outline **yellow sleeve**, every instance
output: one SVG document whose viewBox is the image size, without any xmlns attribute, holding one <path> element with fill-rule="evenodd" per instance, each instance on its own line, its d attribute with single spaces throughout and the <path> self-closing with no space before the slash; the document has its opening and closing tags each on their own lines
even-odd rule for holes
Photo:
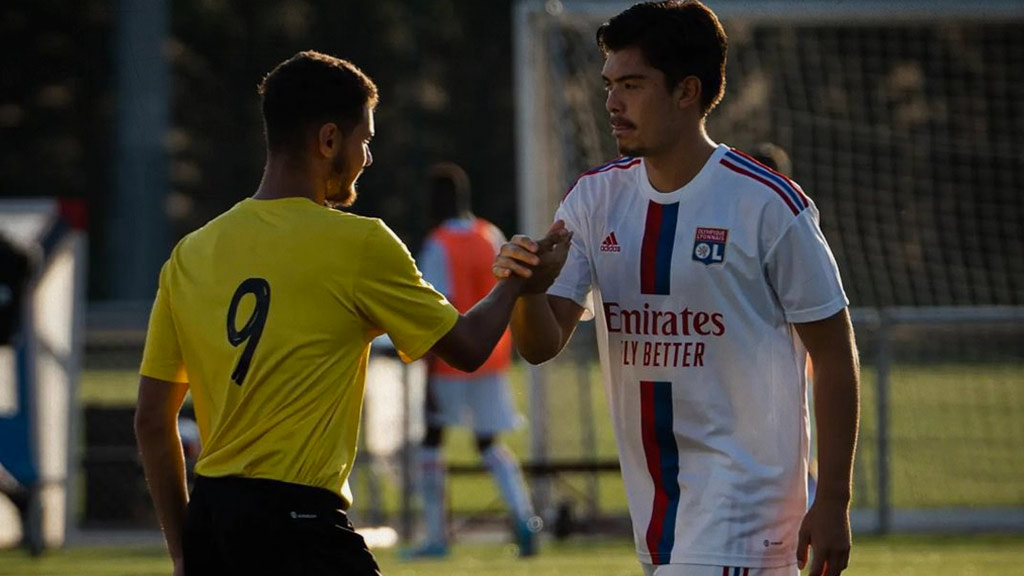
<svg viewBox="0 0 1024 576">
<path fill-rule="evenodd" d="M 423 278 L 406 246 L 383 222 L 379 220 L 366 239 L 366 248 L 362 255 L 361 272 L 355 283 L 355 300 L 360 310 L 371 323 L 388 333 L 396 348 L 409 360 L 418 359 L 454 326 L 459 316 L 457 310 Z"/>
<path fill-rule="evenodd" d="M 161 270 L 159 285 L 150 318 L 140 371 L 141 375 L 166 381 L 184 383 L 188 382 L 180 346 L 172 317 L 167 277 L 170 261 Z"/>
</svg>

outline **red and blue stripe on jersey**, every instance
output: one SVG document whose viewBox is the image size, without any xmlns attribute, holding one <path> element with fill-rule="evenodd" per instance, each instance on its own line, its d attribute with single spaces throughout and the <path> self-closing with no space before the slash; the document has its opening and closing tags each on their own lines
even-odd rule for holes
<svg viewBox="0 0 1024 576">
<path fill-rule="evenodd" d="M 650 522 L 646 534 L 646 540 L 652 563 L 656 565 L 669 563 L 675 539 L 675 526 L 680 494 L 678 450 L 673 430 L 672 393 L 671 382 L 657 381 L 642 381 L 640 385 L 641 407 L 642 441 L 649 471 L 654 485 L 654 497 Z M 649 202 L 641 251 L 641 294 L 669 295 L 671 287 L 671 268 L 678 216 L 679 203 L 667 204 Z"/>
<path fill-rule="evenodd" d="M 722 572 L 722 576 L 749 576 L 749 567 L 723 567 Z"/>
<path fill-rule="evenodd" d="M 679 454 L 673 430 L 673 416 L 672 383 L 665 381 L 640 381 L 642 441 L 649 472 L 654 483 L 654 498 L 650 522 L 646 534 L 646 541 L 653 565 L 669 564 L 675 540 L 676 517 L 680 498 L 679 473 Z"/>
<path fill-rule="evenodd" d="M 603 165 L 588 170 L 579 175 L 568 189 L 562 199 L 562 202 L 576 186 L 581 179 L 585 177 L 618 169 L 627 169 L 637 165 L 641 162 L 640 158 L 624 156 L 616 159 Z"/>
<path fill-rule="evenodd" d="M 720 164 L 733 171 L 753 179 L 763 184 L 775 192 L 787 205 L 794 215 L 799 215 L 809 204 L 809 200 L 799 187 L 784 175 L 768 167 L 742 152 L 734 148 L 728 151 L 720 160 Z"/>
<path fill-rule="evenodd" d="M 641 251 L 641 294 L 650 294 L 667 295 L 670 293 L 672 256 L 674 247 L 679 204 L 677 203 L 663 205 L 652 201 L 648 205 L 645 228 Z"/>
</svg>

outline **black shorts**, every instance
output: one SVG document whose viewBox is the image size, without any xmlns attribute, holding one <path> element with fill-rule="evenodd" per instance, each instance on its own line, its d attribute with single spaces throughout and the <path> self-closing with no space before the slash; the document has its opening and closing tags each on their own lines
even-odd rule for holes
<svg viewBox="0 0 1024 576">
<path fill-rule="evenodd" d="M 340 496 L 324 489 L 271 480 L 231 477 L 213 478 L 197 476 L 188 506 L 183 537 L 184 567 L 187 576 L 274 575 L 326 575 L 379 576 L 379 569 L 362 536 L 356 533 L 342 508 L 344 503 Z"/>
</svg>

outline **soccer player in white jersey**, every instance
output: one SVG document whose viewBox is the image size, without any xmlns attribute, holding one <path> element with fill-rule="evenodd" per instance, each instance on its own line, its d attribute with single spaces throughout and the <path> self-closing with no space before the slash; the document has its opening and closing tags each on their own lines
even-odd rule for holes
<svg viewBox="0 0 1024 576">
<path fill-rule="evenodd" d="M 623 157 L 587 172 L 574 183 L 556 214 L 574 234 L 568 262 L 546 294 L 520 296 L 512 320 L 513 337 L 523 358 L 536 364 L 558 355 L 584 314 L 596 316 L 600 357 L 640 561 L 647 576 L 796 576 L 814 549 L 808 574 L 836 576 L 848 565 L 851 542 L 849 522 L 852 465 L 858 425 L 859 362 L 837 265 L 819 228 L 817 208 L 796 183 L 738 151 L 708 138 L 704 120 L 723 95 L 727 38 L 714 13 L 696 0 L 636 4 L 600 27 L 596 40 L 605 57 L 603 71 L 612 133 Z M 808 413 L 804 367 L 807 354 L 813 357 L 819 467 L 818 497 L 807 510 Z M 503 246 L 493 270 L 498 278 L 524 272 L 519 265 L 536 261 L 517 236 Z"/>
</svg>

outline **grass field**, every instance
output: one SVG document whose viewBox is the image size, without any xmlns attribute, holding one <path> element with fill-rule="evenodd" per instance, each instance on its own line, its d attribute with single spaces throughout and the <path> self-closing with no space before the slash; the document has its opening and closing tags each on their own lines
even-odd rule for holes
<svg viewBox="0 0 1024 576">
<path fill-rule="evenodd" d="M 903 536 L 880 539 L 864 537 L 856 540 L 850 568 L 844 574 L 848 576 L 948 576 L 1014 575 L 1024 573 L 1024 535 L 978 535 L 958 537 Z M 538 557 L 522 560 L 515 558 L 508 549 L 499 545 L 458 545 L 450 559 L 406 564 L 398 562 L 394 550 L 376 551 L 384 576 L 577 576 L 639 576 L 641 572 L 628 541 L 570 541 L 564 544 L 547 543 Z M 0 576 L 169 576 L 170 564 L 163 548 L 86 548 L 51 552 L 36 560 L 19 551 L 0 551 Z"/>
<path fill-rule="evenodd" d="M 890 379 L 890 480 L 892 504 L 896 508 L 993 507 L 1024 507 L 1024 364 L 925 365 L 897 365 Z M 877 443 L 876 374 L 871 366 L 865 366 L 862 376 L 862 407 L 861 430 L 855 473 L 855 508 L 874 508 L 877 504 Z M 579 403 L 575 374 L 555 375 L 548 397 L 554 416 L 550 419 L 552 455 L 571 457 L 580 454 L 581 431 L 575 406 Z M 452 508 L 455 512 L 476 510 L 498 504 L 498 495 L 488 477 L 453 477 Z M 615 459 L 615 447 L 602 388 L 596 370 L 591 376 L 597 452 L 602 459 Z M 621 481 L 616 473 L 599 474 L 601 511 L 625 512 L 625 498 Z M 445 443 L 449 462 L 472 463 L 477 461 L 471 434 L 464 430 L 451 430 Z M 583 475 L 561 475 L 555 489 L 571 498 L 583 490 Z M 529 429 L 525 427 L 506 437 L 517 454 L 529 454 Z M 516 379 L 516 397 L 525 408 L 527 398 L 526 386 Z"/>
<path fill-rule="evenodd" d="M 1024 362 L 979 363 L 896 364 L 890 379 L 891 493 L 895 508 L 983 507 L 1024 506 Z M 551 457 L 580 457 L 583 428 L 579 418 L 580 391 L 577 374 L 563 366 L 552 372 L 548 394 L 553 416 L 550 421 Z M 862 423 L 855 473 L 855 507 L 871 508 L 877 505 L 877 445 L 876 374 L 868 363 L 862 373 Z M 79 395 L 84 404 L 127 405 L 134 403 L 137 376 L 131 371 L 108 369 L 85 371 Z M 451 479 L 450 506 L 454 513 L 471 513 L 500 508 L 500 499 L 489 476 L 456 476 Z M 598 457 L 607 460 L 615 459 L 615 446 L 597 368 L 590 373 L 589 393 L 594 409 L 595 437 Z M 445 451 L 450 462 L 468 464 L 479 462 L 470 432 L 454 428 L 446 434 Z M 625 512 L 625 499 L 621 481 L 616 473 L 599 474 L 600 511 L 615 514 Z M 580 474 L 560 476 L 555 484 L 555 498 L 575 499 L 582 492 L 585 478 Z M 528 399 L 525 370 L 521 364 L 514 368 L 511 379 L 514 397 L 525 415 Z M 523 456 L 529 454 L 530 429 L 526 425 L 504 437 L 514 451 Z M 382 478 L 384 509 L 389 513 L 396 512 L 399 500 L 395 478 Z M 355 479 L 357 509 L 366 502 L 365 483 Z"/>
<path fill-rule="evenodd" d="M 1020 362 L 970 364 L 897 364 L 891 377 L 890 415 L 892 494 L 895 506 L 925 508 L 963 505 L 975 507 L 1024 506 L 1024 368 Z M 1013 535 L 893 536 L 882 538 L 857 534 L 849 576 L 907 576 L 1024 574 L 1024 534 Z M 394 549 L 377 551 L 383 574 L 395 576 L 475 576 L 483 574 L 535 576 L 617 576 L 641 574 L 629 540 L 592 540 L 576 537 L 564 543 L 546 542 L 540 557 L 524 561 L 516 559 L 508 547 L 497 544 L 465 544 L 456 546 L 454 556 L 446 561 L 406 564 L 398 562 Z M 0 576 L 61 575 L 101 576 L 170 574 L 170 565 L 162 548 L 87 548 L 53 552 L 34 560 L 17 551 L 0 551 Z M 550 380 L 549 401 L 553 414 L 550 425 L 553 456 L 570 457 L 578 455 L 583 435 L 577 408 L 581 401 L 578 374 L 556 370 Z M 863 372 L 862 429 L 857 464 L 855 506 L 868 508 L 875 504 L 877 422 L 875 373 L 869 364 Z M 90 405 L 133 405 L 137 378 L 131 370 L 115 369 L 85 370 L 79 400 Z M 451 508 L 454 514 L 501 513 L 500 501 L 489 476 L 453 476 L 450 486 Z M 595 369 L 587 389 L 593 404 L 597 453 L 602 459 L 614 458 L 615 449 L 600 381 Z M 600 510 L 606 514 L 626 513 L 621 481 L 616 473 L 600 474 Z M 478 462 L 470 432 L 452 429 L 445 442 L 450 463 Z M 583 476 L 568 475 L 555 482 L 555 498 L 576 497 L 584 484 Z M 393 519 L 399 503 L 397 483 L 384 477 L 384 510 Z M 522 365 L 513 371 L 513 394 L 525 414 L 528 395 Z M 524 427 L 506 436 L 507 443 L 520 455 L 529 454 L 529 427 Z M 365 483 L 356 478 L 355 515 L 358 519 L 366 503 Z"/>
</svg>

